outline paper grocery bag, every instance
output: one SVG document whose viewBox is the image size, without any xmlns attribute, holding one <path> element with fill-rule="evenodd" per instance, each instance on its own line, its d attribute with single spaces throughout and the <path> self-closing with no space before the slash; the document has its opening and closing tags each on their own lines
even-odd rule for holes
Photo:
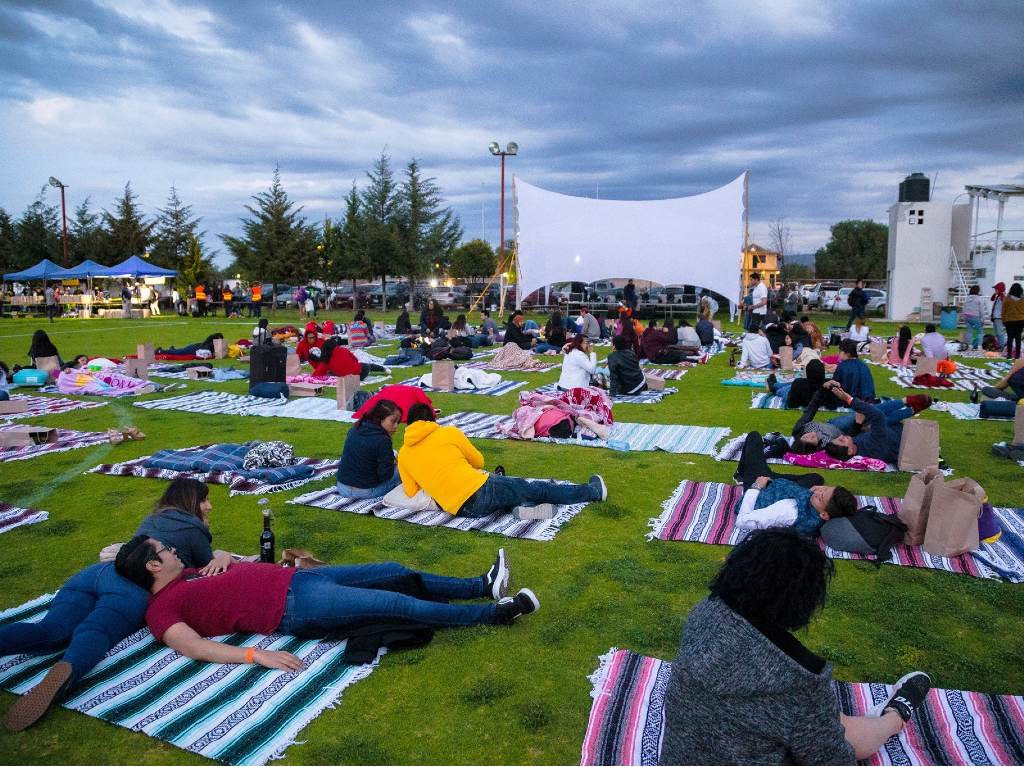
<svg viewBox="0 0 1024 767">
<path fill-rule="evenodd" d="M 144 361 L 151 363 L 155 362 L 154 348 L 152 344 L 137 344 L 137 358 Z"/>
<path fill-rule="evenodd" d="M 1014 430 L 1014 434 L 1013 443 L 1019 445 L 1024 443 L 1024 401 L 1018 403 L 1015 413 Z"/>
<path fill-rule="evenodd" d="M 450 360 L 439 360 L 432 363 L 431 384 L 432 388 L 444 391 L 454 391 L 454 362 Z"/>
<path fill-rule="evenodd" d="M 289 391 L 289 396 L 302 397 L 315 397 L 320 396 L 324 387 L 318 384 L 306 383 L 293 383 L 288 385 Z"/>
<path fill-rule="evenodd" d="M 300 369 L 301 363 L 297 354 L 289 351 L 286 358 L 286 368 L 285 372 L 286 378 L 292 376 L 300 375 Z"/>
<path fill-rule="evenodd" d="M 781 370 L 790 371 L 794 370 L 793 357 L 793 348 L 790 346 L 780 346 L 779 351 L 779 362 Z"/>
<path fill-rule="evenodd" d="M 221 338 L 219 339 L 212 339 L 214 358 L 219 359 L 224 359 L 227 355 L 227 343 L 226 339 Z"/>
<path fill-rule="evenodd" d="M 17 399 L 9 399 L 11 400 L 0 401 L 0 415 L 10 415 L 28 412 L 28 401 Z"/>
<path fill-rule="evenodd" d="M 921 471 L 930 466 L 937 466 L 939 462 L 940 445 L 939 440 L 939 426 L 937 422 L 929 420 L 916 418 L 909 418 L 903 422 L 903 431 L 899 449 L 897 466 L 902 471 Z"/>
<path fill-rule="evenodd" d="M 644 376 L 647 387 L 650 390 L 657 391 L 664 390 L 666 383 L 664 378 L 650 373 L 645 373 Z"/>
<path fill-rule="evenodd" d="M 937 366 L 938 360 L 935 358 L 920 356 L 917 361 L 914 373 L 915 377 L 924 374 L 937 375 Z"/>
<path fill-rule="evenodd" d="M 340 410 L 351 410 L 351 406 L 355 393 L 360 389 L 360 380 L 359 376 L 355 374 L 338 377 L 336 386 L 337 408 Z"/>
<path fill-rule="evenodd" d="M 139 379 L 148 380 L 148 363 L 145 359 L 127 358 L 124 363 L 125 367 L 125 374 L 130 377 Z"/>
<path fill-rule="evenodd" d="M 52 443 L 58 443 L 58 431 L 53 428 L 25 425 L 18 425 L 0 431 L 0 447 L 9 448 L 15 448 Z"/>
<path fill-rule="evenodd" d="M 908 527 L 904 537 L 904 543 L 908 545 L 919 545 L 923 542 L 934 488 L 942 482 L 942 474 L 936 466 L 930 466 L 912 477 L 904 496 L 898 515 L 899 519 Z"/>
<path fill-rule="evenodd" d="M 984 490 L 971 478 L 964 478 L 946 482 L 935 483 L 923 545 L 924 551 L 937 556 L 951 557 L 976 550 L 980 545 L 978 524 L 985 495 Z"/>
<path fill-rule="evenodd" d="M 886 361 L 888 354 L 888 349 L 886 344 L 884 341 L 874 340 L 869 343 L 869 353 L 871 361 L 877 363 L 883 363 Z"/>
</svg>

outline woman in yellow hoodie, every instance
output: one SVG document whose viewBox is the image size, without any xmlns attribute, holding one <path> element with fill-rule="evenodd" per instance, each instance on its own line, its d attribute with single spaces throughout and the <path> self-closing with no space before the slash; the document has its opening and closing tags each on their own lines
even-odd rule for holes
<svg viewBox="0 0 1024 767">
<path fill-rule="evenodd" d="M 511 510 L 518 506 L 529 506 L 545 503 L 560 505 L 607 500 L 607 487 L 600 475 L 592 475 L 587 484 L 562 484 L 489 474 L 485 471 L 483 455 L 471 444 L 463 432 L 454 426 L 440 426 L 435 422 L 433 408 L 417 403 L 409 409 L 403 446 L 398 453 L 398 468 L 406 495 L 413 497 L 421 488 L 448 513 L 465 517 L 480 517 Z"/>
</svg>

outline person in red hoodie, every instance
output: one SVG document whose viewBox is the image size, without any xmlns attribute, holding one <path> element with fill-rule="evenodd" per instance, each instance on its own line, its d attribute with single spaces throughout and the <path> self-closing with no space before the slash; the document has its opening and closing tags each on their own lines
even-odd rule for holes
<svg viewBox="0 0 1024 767">
<path fill-rule="evenodd" d="M 386 372 L 385 368 L 380 365 L 361 363 L 349 349 L 341 345 L 338 339 L 332 337 L 322 343 L 320 361 L 313 371 L 313 376 L 334 376 L 359 375 L 361 380 L 366 378 L 371 371 L 380 372 Z"/>
<path fill-rule="evenodd" d="M 320 363 L 321 351 L 325 343 L 326 339 L 320 339 L 316 331 L 311 331 L 307 329 L 304 334 L 303 338 L 298 344 L 296 350 L 299 359 L 301 363 L 312 362 L 313 364 Z"/>
</svg>

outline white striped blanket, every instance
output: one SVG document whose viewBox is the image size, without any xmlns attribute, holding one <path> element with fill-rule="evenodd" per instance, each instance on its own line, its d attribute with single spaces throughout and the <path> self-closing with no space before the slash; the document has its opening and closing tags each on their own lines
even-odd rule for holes
<svg viewBox="0 0 1024 767">
<path fill-rule="evenodd" d="M 275 400 L 216 391 L 204 391 L 180 396 L 136 402 L 134 406 L 150 410 L 184 411 L 194 413 L 268 417 L 278 417 L 349 423 L 354 422 L 353 412 L 337 410 L 336 399 L 321 397 L 302 397 L 290 400 L 279 399 Z"/>
<path fill-rule="evenodd" d="M 372 516 L 385 519 L 397 520 L 430 527 L 442 527 L 463 531 L 478 531 L 503 535 L 507 537 L 543 541 L 551 541 L 564 525 L 582 511 L 587 504 L 560 505 L 551 519 L 537 520 L 520 520 L 512 512 L 479 518 L 454 517 L 445 511 L 414 511 L 387 506 L 383 502 L 383 498 L 357 500 L 341 497 L 333 488 L 302 494 L 287 503 Z"/>
<path fill-rule="evenodd" d="M 49 512 L 33 509 L 29 509 L 13 506 L 9 504 L 0 502 L 0 533 L 7 532 L 17 527 L 28 525 L 44 521 L 49 517 Z"/>
<path fill-rule="evenodd" d="M 644 372 L 657 376 L 666 380 L 679 380 L 692 368 L 688 367 L 674 367 L 664 368 L 650 367 Z"/>
<path fill-rule="evenodd" d="M 28 408 L 25 412 L 0 415 L 0 419 L 11 420 L 64 413 L 76 410 L 103 407 L 108 405 L 110 401 L 89 401 L 77 400 L 60 397 L 51 397 L 15 394 L 11 396 L 10 400 L 24 402 Z"/>
<path fill-rule="evenodd" d="M 520 372 L 541 373 L 548 372 L 559 367 L 561 364 L 544 365 L 542 364 L 536 367 L 522 367 L 510 368 L 506 367 L 498 368 L 492 367 L 489 361 L 473 361 L 464 363 L 464 366 L 472 368 L 502 371 Z"/>
<path fill-rule="evenodd" d="M 750 409 L 785 409 L 783 399 L 777 395 L 763 392 L 759 393 L 753 393 Z M 841 407 L 827 412 L 849 412 L 849 408 Z M 799 408 L 792 408 L 792 410 L 799 410 Z"/>
<path fill-rule="evenodd" d="M 308 640 L 287 636 L 238 633 L 216 639 L 229 645 L 289 651 L 303 659 L 306 668 L 294 673 L 245 664 L 224 665 L 192 661 L 155 642 L 147 628 L 124 639 L 70 691 L 62 706 L 158 739 L 213 760 L 229 764 L 260 765 L 282 757 L 302 729 L 326 709 L 336 706 L 345 688 L 367 677 L 380 661 L 356 666 L 344 663 L 345 642 Z M 0 657 L 0 687 L 21 695 L 39 682 L 60 654 L 38 655 L 11 655 Z M 0 623 L 40 620 L 53 597 L 52 593 L 0 614 Z"/>
<path fill-rule="evenodd" d="M 1024 760 L 1024 696 L 983 694 L 978 692 L 932 688 L 923 704 L 900 734 L 888 740 L 878 752 L 859 764 L 878 765 L 970 765 L 1021 764 Z M 614 648 L 599 658 L 599 667 L 589 678 L 593 701 L 582 746 L 581 765 L 633 765 L 651 767 L 659 764 L 665 725 L 665 691 L 671 675 L 671 664 L 660 659 Z M 837 680 L 832 683 L 841 712 L 849 716 L 866 715 L 892 695 L 893 686 L 883 683 L 846 682 Z"/>
<path fill-rule="evenodd" d="M 1008 361 L 998 361 L 994 362 L 989 362 L 988 367 L 997 373 L 1001 378 L 1011 371 L 1013 362 Z"/>
<path fill-rule="evenodd" d="M 62 452 L 103 444 L 109 444 L 109 440 L 105 432 L 87 432 L 63 429 L 58 429 L 58 442 L 0 449 L 0 462 L 32 459 L 40 455 Z M 13 424 L 6 426 L 0 426 L 0 430 L 14 428 Z"/>
<path fill-rule="evenodd" d="M 729 427 L 714 427 L 616 422 L 612 427 L 608 442 L 603 440 L 535 438 L 532 442 L 539 442 L 590 447 L 607 448 L 613 439 L 627 443 L 631 451 L 653 451 L 660 450 L 673 453 L 692 453 L 714 456 L 717 443 L 730 434 Z M 497 424 L 505 420 L 512 421 L 510 416 L 471 412 L 460 412 L 438 419 L 440 425 L 455 425 L 470 437 L 493 439 L 509 439 L 497 429 Z"/>
<path fill-rule="evenodd" d="M 296 464 L 310 466 L 314 472 L 311 476 L 275 483 L 247 477 L 232 471 L 181 471 L 147 467 L 143 464 L 151 457 L 147 455 L 129 461 L 95 466 L 86 473 L 94 473 L 112 476 L 128 476 L 169 480 L 185 477 L 207 483 L 228 485 L 230 489 L 229 495 L 251 495 L 287 491 L 334 475 L 340 462 L 336 460 L 296 457 Z M 181 453 L 200 452 L 206 449 L 209 445 L 179 449 Z"/>
<path fill-rule="evenodd" d="M 889 380 L 902 388 L 926 389 L 942 391 L 973 391 L 976 386 L 980 387 L 984 382 L 975 379 L 957 378 L 951 378 L 947 379 L 953 385 L 948 387 L 942 386 L 927 386 L 920 384 L 914 383 L 914 373 L 904 375 L 898 375 L 890 377 Z"/>
<path fill-rule="evenodd" d="M 501 396 L 526 384 L 526 381 L 516 381 L 512 380 L 504 381 L 494 386 L 480 388 L 466 389 L 455 389 L 450 391 L 422 385 L 420 376 L 418 376 L 399 382 L 400 385 L 415 386 L 429 392 L 436 393 L 442 393 L 476 395 Z"/>
<path fill-rule="evenodd" d="M 677 393 L 678 389 L 670 386 L 660 390 L 654 390 L 650 389 L 636 394 L 619 394 L 611 396 L 612 402 L 616 404 L 659 404 L 666 395 Z M 537 388 L 537 392 L 550 395 L 556 395 L 560 392 L 556 384 L 548 384 Z"/>
</svg>

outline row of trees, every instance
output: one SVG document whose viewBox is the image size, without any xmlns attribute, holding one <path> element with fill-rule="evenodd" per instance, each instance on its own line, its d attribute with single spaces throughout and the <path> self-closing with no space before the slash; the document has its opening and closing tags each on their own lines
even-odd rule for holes
<svg viewBox="0 0 1024 767">
<path fill-rule="evenodd" d="M 815 274 L 819 277 L 842 279 L 882 279 L 886 277 L 887 265 L 888 227 L 869 220 L 847 220 L 838 222 L 831 227 L 829 241 L 815 252 Z M 800 264 L 785 264 L 785 257 L 791 251 L 791 232 L 783 217 L 769 223 L 768 234 L 771 249 L 780 254 L 783 265 L 780 276 L 786 282 L 810 278 L 810 269 Z"/>
</svg>

